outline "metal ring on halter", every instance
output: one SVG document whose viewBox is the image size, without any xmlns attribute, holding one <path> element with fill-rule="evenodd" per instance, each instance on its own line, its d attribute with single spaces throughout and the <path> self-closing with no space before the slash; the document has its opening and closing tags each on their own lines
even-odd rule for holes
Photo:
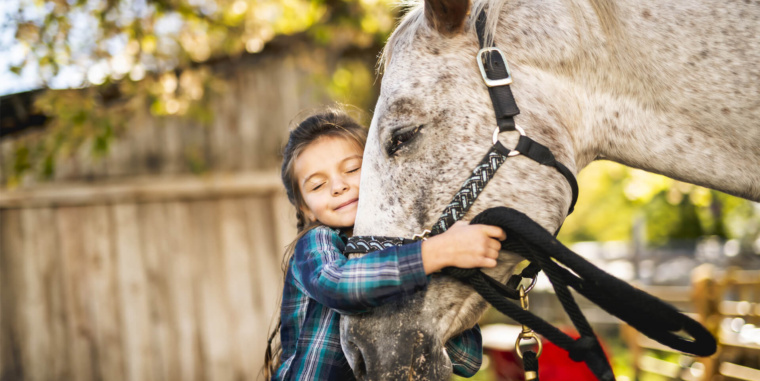
<svg viewBox="0 0 760 381">
<path fill-rule="evenodd" d="M 527 279 L 531 279 L 531 283 L 529 284 L 527 288 L 524 288 L 521 284 L 520 287 L 522 289 L 524 289 L 524 292 L 527 293 L 532 290 L 535 286 L 536 285 L 538 276 L 537 276 L 533 278 L 523 278 L 523 280 Z"/>
<path fill-rule="evenodd" d="M 499 127 L 496 127 L 493 133 L 493 137 L 492 139 L 494 145 L 498 142 L 498 136 L 500 132 L 500 131 Z M 515 124 L 515 129 L 519 132 L 521 136 L 526 136 L 525 132 L 519 125 Z M 507 156 L 511 157 L 516 156 L 520 154 L 520 152 L 516 150 L 511 150 Z"/>
<path fill-rule="evenodd" d="M 536 357 L 539 357 L 541 355 L 543 347 L 542 348 L 542 343 L 539 337 L 532 331 L 528 332 L 522 332 L 519 334 L 515 343 L 515 349 L 518 355 L 522 360 L 523 356 L 523 353 L 520 347 L 520 341 L 525 340 L 533 339 L 537 342 L 538 349 L 536 353 Z"/>
</svg>

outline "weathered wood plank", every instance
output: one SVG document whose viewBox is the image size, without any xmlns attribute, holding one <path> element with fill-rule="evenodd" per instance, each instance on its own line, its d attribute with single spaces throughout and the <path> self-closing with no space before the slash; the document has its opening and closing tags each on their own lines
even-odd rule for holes
<svg viewBox="0 0 760 381">
<path fill-rule="evenodd" d="M 161 136 L 158 129 L 160 121 L 152 117 L 147 109 L 139 109 L 131 122 L 130 142 L 132 146 L 128 149 L 133 152 L 131 165 L 132 167 L 131 175 L 144 175 L 154 173 L 159 173 L 162 159 L 161 146 Z"/>
<path fill-rule="evenodd" d="M 21 332 L 17 324 L 19 320 L 17 306 L 19 302 L 19 295 L 22 291 L 23 279 L 20 273 L 23 265 L 20 255 L 24 250 L 24 238 L 22 234 L 21 210 L 0 210 L 0 261 L 0 380 L 23 380 L 24 372 L 20 347 L 24 344 L 19 336 Z"/>
<path fill-rule="evenodd" d="M 293 100 L 297 95 L 299 85 L 291 83 L 292 72 L 283 70 L 282 65 L 290 65 L 286 62 L 263 62 L 264 70 L 256 71 L 256 87 L 258 96 L 256 100 L 256 104 L 260 110 L 271 110 L 271 112 L 259 113 L 258 126 L 263 130 L 257 143 L 257 169 L 277 167 L 280 163 L 280 157 L 283 138 L 282 130 L 287 137 L 288 125 L 299 110 L 290 109 L 295 106 Z M 272 88 L 280 88 L 278 92 L 269 96 L 261 96 Z"/>
<path fill-rule="evenodd" d="M 231 336 L 229 300 L 225 285 L 225 258 L 220 255 L 219 220 L 218 204 L 213 201 L 200 201 L 191 203 L 191 238 L 193 242 L 193 259 L 197 261 L 203 270 L 199 281 L 200 289 L 200 325 L 201 343 L 204 365 L 204 378 L 208 380 L 232 380 L 234 376 L 232 372 L 232 351 L 228 341 Z"/>
<path fill-rule="evenodd" d="M 44 253 L 42 264 L 43 278 L 36 281 L 43 281 L 51 336 L 51 350 L 53 357 L 50 364 L 52 380 L 67 380 L 72 379 L 71 370 L 71 355 L 69 351 L 68 332 L 69 328 L 64 289 L 62 286 L 67 279 L 67 275 L 64 271 L 62 254 L 60 248 L 60 239 L 56 224 L 58 210 L 53 208 L 41 208 L 42 217 L 40 225 L 36 227 L 38 234 L 45 237 L 42 241 L 40 253 Z"/>
<path fill-rule="evenodd" d="M 101 379 L 98 368 L 99 352 L 96 346 L 95 333 L 96 325 L 90 312 L 90 296 L 92 292 L 88 277 L 87 257 L 85 253 L 82 222 L 87 213 L 82 208 L 76 207 L 58 208 L 56 215 L 56 229 L 59 235 L 62 268 L 65 278 L 62 285 L 67 319 L 67 334 L 68 350 L 70 354 L 71 379 L 82 381 Z"/>
<path fill-rule="evenodd" d="M 226 277 L 226 292 L 229 298 L 231 327 L 230 345 L 232 350 L 234 379 L 253 379 L 260 367 L 260 351 L 262 347 L 262 326 L 257 320 L 255 309 L 253 293 L 257 280 L 250 273 L 252 258 L 255 253 L 255 242 L 251 238 L 247 223 L 247 215 L 254 212 L 246 208 L 245 199 L 235 199 L 219 200 L 220 230 L 221 230 L 220 255 L 224 255 L 224 261 Z"/>
<path fill-rule="evenodd" d="M 21 211 L 21 229 L 20 233 L 24 240 L 22 249 L 15 254 L 18 258 L 16 264 L 22 278 L 17 285 L 18 294 L 16 300 L 16 326 L 20 340 L 19 349 L 25 378 L 31 380 L 42 380 L 46 378 L 45 370 L 40 368 L 41 364 L 46 364 L 50 359 L 49 344 L 48 340 L 49 334 L 47 328 L 41 286 L 40 282 L 34 282 L 39 273 L 36 264 L 37 238 L 35 228 L 37 217 L 36 210 L 27 210 Z M 36 329 L 38 325 L 43 325 L 38 332 Z"/>
<path fill-rule="evenodd" d="M 261 330 L 258 341 L 261 345 L 260 349 L 256 351 L 252 360 L 258 363 L 260 368 L 263 364 L 263 356 L 269 329 L 276 324 L 282 285 L 282 273 L 280 261 L 284 247 L 280 247 L 279 242 L 276 219 L 273 213 L 272 200 L 268 198 L 247 199 L 246 210 L 250 211 L 248 215 L 248 228 L 250 232 L 251 240 L 254 244 L 252 252 L 253 257 L 252 266 L 250 270 L 256 283 L 254 295 L 257 307 L 257 326 L 262 327 L 267 327 L 267 330 Z"/>
<path fill-rule="evenodd" d="M 181 147 L 183 167 L 184 171 L 190 173 L 200 173 L 211 169 L 209 155 L 206 145 L 208 141 L 207 132 L 209 128 L 196 121 L 187 121 L 184 125 L 184 129 L 181 135 Z"/>
<path fill-rule="evenodd" d="M 166 218 L 172 228 L 165 231 L 165 239 L 167 243 L 167 262 L 166 280 L 169 291 L 169 302 L 175 314 L 173 323 L 177 330 L 177 352 L 179 364 L 179 379 L 191 381 L 203 379 L 205 366 L 202 355 L 200 329 L 200 279 L 203 269 L 195 255 L 190 207 L 188 202 L 169 202 L 165 204 Z"/>
<path fill-rule="evenodd" d="M 8 182 L 13 171 L 13 167 L 15 160 L 15 141 L 11 139 L 4 139 L 0 141 L 0 188 L 7 186 Z"/>
<path fill-rule="evenodd" d="M 131 149 L 131 142 L 129 141 L 132 128 L 126 128 L 126 131 L 119 131 L 115 138 L 110 143 L 107 156 L 105 159 L 105 163 L 106 171 L 105 176 L 108 178 L 115 178 L 132 175 L 132 168 L 130 164 L 133 159 L 132 157 L 134 153 Z M 128 125 L 132 125 L 131 120 Z"/>
<path fill-rule="evenodd" d="M 48 208 L 34 208 L 22 210 L 22 235 L 26 241 L 26 250 L 22 254 L 21 260 L 26 263 L 23 267 L 25 301 L 17 306 L 24 316 L 26 326 L 23 355 L 28 380 L 42 380 L 65 379 L 67 371 L 66 329 L 63 298 L 59 284 L 63 278 L 60 268 L 60 259 L 58 253 L 58 238 L 54 229 L 48 229 L 55 226 L 55 211 Z"/>
<path fill-rule="evenodd" d="M 293 241 L 297 233 L 296 225 L 297 226 L 295 207 L 291 204 L 283 190 L 271 196 L 272 219 L 275 229 L 276 242 L 278 251 L 273 252 L 279 264 L 285 249 Z"/>
<path fill-rule="evenodd" d="M 162 171 L 163 174 L 174 174 L 183 172 L 184 168 L 184 164 L 181 143 L 181 136 L 185 129 L 190 127 L 186 126 L 184 122 L 178 118 L 167 118 L 164 122 L 161 131 L 164 143 L 162 152 L 164 157 Z"/>
<path fill-rule="evenodd" d="M 82 219 L 79 223 L 83 225 L 82 237 L 84 253 L 87 269 L 87 281 L 90 285 L 87 303 L 88 310 L 92 317 L 95 345 L 98 360 L 96 364 L 99 377 L 106 380 L 124 380 L 124 358 L 118 298 L 117 279 L 117 271 L 115 267 L 115 254 L 113 250 L 111 241 L 113 233 L 112 222 L 109 218 L 109 208 L 105 205 L 96 205 L 84 208 Z"/>
<path fill-rule="evenodd" d="M 179 379 L 179 361 L 177 341 L 175 311 L 173 311 L 172 295 L 169 289 L 168 284 L 173 275 L 169 256 L 174 255 L 183 255 L 179 253 L 169 253 L 169 242 L 165 239 L 170 226 L 161 203 L 148 203 L 138 205 L 138 220 L 145 271 L 147 275 L 152 344 L 154 358 L 152 375 L 154 380 L 172 380 Z"/>
<path fill-rule="evenodd" d="M 152 333 L 150 323 L 150 313 L 148 303 L 149 297 L 148 293 L 149 289 L 147 276 L 141 250 L 137 206 L 133 204 L 118 204 L 111 207 L 111 217 L 113 221 L 113 240 L 117 273 L 120 321 L 120 327 L 123 339 L 123 348 L 125 359 L 125 380 L 134 381 L 151 380 L 154 367 L 153 348 L 151 344 Z"/>
<path fill-rule="evenodd" d="M 256 107 L 251 107 L 251 105 L 255 105 L 259 95 L 254 91 L 242 91 L 240 102 L 241 106 L 237 109 L 238 115 L 239 140 L 242 144 L 239 163 L 241 171 L 250 171 L 258 168 L 257 157 L 258 150 L 253 148 L 260 144 L 260 136 L 265 132 L 260 128 L 259 123 L 260 114 L 266 113 L 266 110 Z M 254 71 L 245 71 L 241 73 L 241 81 L 243 89 L 255 89 L 256 82 L 256 77 Z"/>
<path fill-rule="evenodd" d="M 208 131 L 209 135 L 210 165 L 215 169 L 224 172 L 228 172 L 239 168 L 240 159 L 240 152 L 239 123 L 237 109 L 240 107 L 251 107 L 240 103 L 240 94 L 242 91 L 239 81 L 233 79 L 225 82 L 225 92 L 227 96 L 217 98 L 214 103 L 215 116 L 210 128 Z M 236 77 L 236 72 L 231 74 Z"/>
</svg>

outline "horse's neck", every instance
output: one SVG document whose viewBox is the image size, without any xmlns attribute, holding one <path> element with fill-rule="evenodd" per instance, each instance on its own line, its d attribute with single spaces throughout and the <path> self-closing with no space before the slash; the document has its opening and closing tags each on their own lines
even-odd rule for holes
<svg viewBox="0 0 760 381">
<path fill-rule="evenodd" d="M 760 202 L 760 151 L 758 129 L 749 132 L 738 128 L 732 129 L 729 122 L 704 119 L 700 122 L 676 113 L 658 113 L 618 104 L 618 111 L 607 113 L 597 113 L 590 124 L 595 131 L 589 133 L 599 138 L 592 144 L 597 145 L 599 157 L 619 162 L 626 165 L 661 174 L 679 180 L 704 186 Z"/>
<path fill-rule="evenodd" d="M 583 151 L 628 165 L 754 200 L 760 201 L 760 70 L 760 51 L 747 48 L 760 45 L 760 26 L 753 19 L 760 16 L 760 8 L 753 4 L 729 9 L 720 2 L 705 3 L 689 0 L 689 4 L 674 5 L 669 2 L 619 0 L 613 9 L 595 10 L 594 17 L 605 18 L 600 12 L 611 12 L 613 20 L 588 28 L 586 39 L 594 47 L 584 46 L 587 61 L 578 64 L 579 76 L 585 76 L 583 90 L 589 97 L 580 106 L 583 115 L 575 133 L 576 147 Z"/>
</svg>

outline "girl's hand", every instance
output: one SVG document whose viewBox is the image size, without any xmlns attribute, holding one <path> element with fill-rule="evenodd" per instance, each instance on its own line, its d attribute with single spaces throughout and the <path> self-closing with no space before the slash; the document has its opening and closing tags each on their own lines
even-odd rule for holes
<svg viewBox="0 0 760 381">
<path fill-rule="evenodd" d="M 430 274 L 443 268 L 451 266 L 463 268 L 495 267 L 501 246 L 500 241 L 506 240 L 506 235 L 501 228 L 489 225 L 471 225 L 467 222 L 458 221 L 445 232 L 437 236 L 428 239 L 422 243 L 422 259 L 426 274 Z"/>
</svg>

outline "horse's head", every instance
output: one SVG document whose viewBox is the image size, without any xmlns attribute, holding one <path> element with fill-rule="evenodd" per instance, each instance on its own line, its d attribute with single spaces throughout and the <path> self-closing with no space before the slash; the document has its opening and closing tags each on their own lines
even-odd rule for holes
<svg viewBox="0 0 760 381">
<path fill-rule="evenodd" d="M 411 238 L 413 234 L 429 229 L 492 144 L 492 135 L 496 126 L 492 103 L 476 62 L 479 46 L 473 23 L 482 4 L 453 0 L 428 0 L 423 6 L 409 12 L 389 41 L 384 54 L 385 67 L 381 92 L 372 122 L 364 157 L 359 208 L 354 233 L 358 235 L 379 235 Z M 344 350 L 357 376 L 369 379 L 445 379 L 450 375 L 451 365 L 442 345 L 450 338 L 475 324 L 487 305 L 470 287 L 448 277 L 435 275 L 425 292 L 375 309 L 364 315 L 343 317 L 341 337 Z M 506 54 L 515 77 L 514 90 L 522 111 L 517 120 L 530 137 L 550 148 L 556 157 L 573 171 L 577 164 L 568 130 L 558 118 L 560 114 L 551 103 L 566 104 L 550 86 L 551 80 L 512 55 L 520 44 L 530 43 L 520 30 L 506 26 L 499 4 L 491 4 L 487 10 L 492 30 L 500 29 L 524 37 L 511 40 L 504 33 L 497 36 L 496 43 Z M 527 158 L 516 156 L 505 163 L 471 209 L 465 220 L 489 207 L 508 206 L 522 211 L 550 231 L 556 230 L 565 218 L 571 199 L 571 190 L 565 178 L 551 167 L 542 166 Z M 503 251 L 497 268 L 485 271 L 497 279 L 506 280 L 520 257 Z M 498 137 L 505 147 L 515 147 L 518 132 L 504 132 Z M 552 49 L 537 41 L 536 49 Z"/>
</svg>

